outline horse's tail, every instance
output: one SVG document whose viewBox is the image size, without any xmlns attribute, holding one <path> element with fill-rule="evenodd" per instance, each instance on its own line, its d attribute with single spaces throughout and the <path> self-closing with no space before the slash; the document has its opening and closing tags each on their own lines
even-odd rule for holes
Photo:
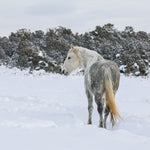
<svg viewBox="0 0 150 150">
<path fill-rule="evenodd" d="M 115 101 L 114 94 L 112 82 L 111 72 L 109 68 L 105 68 L 104 75 L 104 86 L 105 92 L 106 104 L 108 104 L 110 110 L 111 118 L 112 126 L 114 126 L 116 121 L 116 119 L 122 120 L 122 118 L 119 113 L 117 109 L 117 107 Z"/>
</svg>

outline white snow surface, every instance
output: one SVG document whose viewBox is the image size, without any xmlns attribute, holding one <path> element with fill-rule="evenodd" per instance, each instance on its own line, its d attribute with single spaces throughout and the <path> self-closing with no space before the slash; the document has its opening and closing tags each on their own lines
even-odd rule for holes
<svg viewBox="0 0 150 150">
<path fill-rule="evenodd" d="M 116 102 L 120 113 L 124 120 L 116 123 L 116 127 L 112 128 L 108 117 L 107 123 L 108 129 L 98 128 L 99 117 L 96 109 L 96 105 L 94 103 L 93 121 L 93 125 L 87 125 L 87 118 L 88 114 L 87 107 L 87 99 L 84 90 L 84 85 L 83 76 L 79 75 L 77 76 L 73 75 L 68 77 L 56 74 L 43 73 L 45 71 L 33 72 L 33 74 L 29 74 L 28 71 L 20 71 L 17 69 L 9 69 L 2 66 L 0 68 L 0 149 L 5 150 L 101 150 L 108 150 L 112 149 L 117 150 L 150 150 L 150 78 L 134 77 L 126 77 L 121 75 L 120 87 L 116 96 Z"/>
</svg>

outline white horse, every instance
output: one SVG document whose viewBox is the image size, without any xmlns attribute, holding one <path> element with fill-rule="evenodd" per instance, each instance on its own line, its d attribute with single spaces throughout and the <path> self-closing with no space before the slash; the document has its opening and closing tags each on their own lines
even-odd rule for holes
<svg viewBox="0 0 150 150">
<path fill-rule="evenodd" d="M 114 97 L 117 90 L 119 86 L 120 75 L 119 70 L 117 66 L 114 62 L 106 60 L 100 55 L 97 52 L 81 47 L 74 46 L 76 47 L 71 47 L 66 58 L 62 68 L 62 72 L 66 75 L 68 75 L 78 68 L 83 68 L 84 70 L 84 77 L 86 93 L 88 100 L 88 109 L 89 113 L 88 124 L 92 124 L 92 120 L 93 102 L 93 98 L 95 98 L 95 101 L 97 105 L 97 109 L 99 113 L 100 117 L 100 122 L 99 126 L 102 127 L 106 128 L 106 120 L 109 113 L 111 114 L 111 118 L 112 126 L 114 126 L 116 119 L 121 119 L 121 117 L 118 112 L 115 102 Z"/>
</svg>

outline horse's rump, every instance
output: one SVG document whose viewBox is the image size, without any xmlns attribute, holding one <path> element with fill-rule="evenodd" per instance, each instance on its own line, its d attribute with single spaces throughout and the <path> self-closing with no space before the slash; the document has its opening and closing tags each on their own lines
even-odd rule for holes
<svg viewBox="0 0 150 150">
<path fill-rule="evenodd" d="M 101 95 L 105 94 L 105 102 L 107 106 L 108 104 L 110 111 L 111 115 L 111 119 L 112 125 L 114 125 L 116 120 L 117 119 L 121 119 L 121 116 L 120 116 L 116 106 L 114 96 L 117 90 L 119 85 L 120 75 L 119 70 L 117 66 L 114 62 L 105 60 L 106 61 L 97 62 L 92 65 L 89 72 L 90 73 L 91 81 L 91 88 L 94 95 L 96 95 L 98 92 Z"/>
</svg>

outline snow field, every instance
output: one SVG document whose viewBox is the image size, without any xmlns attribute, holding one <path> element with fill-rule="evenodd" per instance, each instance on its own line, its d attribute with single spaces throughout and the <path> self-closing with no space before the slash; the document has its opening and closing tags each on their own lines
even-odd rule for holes
<svg viewBox="0 0 150 150">
<path fill-rule="evenodd" d="M 121 76 L 120 87 L 116 96 L 116 102 L 121 115 L 124 119 L 122 122 L 117 122 L 116 126 L 112 129 L 109 119 L 107 123 L 108 129 L 104 129 L 98 128 L 99 117 L 96 109 L 96 105 L 94 103 L 93 121 L 93 125 L 87 125 L 87 118 L 88 114 L 87 107 L 87 101 L 84 89 L 84 82 L 82 76 L 71 76 L 67 77 L 55 74 L 48 74 L 41 71 L 30 74 L 26 71 L 20 71 L 16 69 L 9 69 L 1 66 L 0 69 L 0 147 L 4 150 L 47 150 L 51 149 L 56 150 L 77 150 L 84 149 L 88 150 L 109 149 L 128 150 L 132 149 L 141 150 L 150 150 L 150 96 L 149 92 L 150 86 L 150 78 L 146 78 L 137 77 L 139 78 Z"/>
</svg>

